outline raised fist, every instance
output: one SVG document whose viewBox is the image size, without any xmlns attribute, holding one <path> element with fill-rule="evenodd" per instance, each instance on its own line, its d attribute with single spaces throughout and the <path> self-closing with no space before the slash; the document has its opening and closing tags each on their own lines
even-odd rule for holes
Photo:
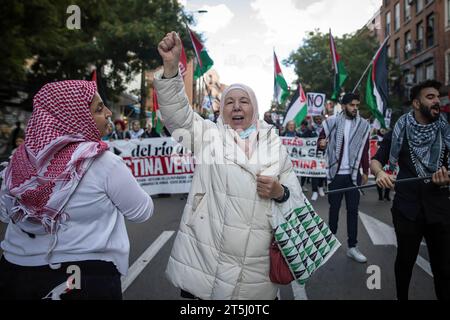
<svg viewBox="0 0 450 320">
<path fill-rule="evenodd" d="M 175 76 L 178 72 L 180 56 L 182 48 L 181 40 L 176 32 L 172 31 L 165 36 L 161 41 L 158 46 L 158 51 L 161 56 L 163 60 L 164 68 L 164 78 L 171 78 Z"/>
</svg>

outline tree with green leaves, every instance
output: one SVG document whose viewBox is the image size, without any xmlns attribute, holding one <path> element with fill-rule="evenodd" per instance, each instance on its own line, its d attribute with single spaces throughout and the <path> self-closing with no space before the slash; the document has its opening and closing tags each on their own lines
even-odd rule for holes
<svg viewBox="0 0 450 320">
<path fill-rule="evenodd" d="M 306 33 L 307 36 L 303 43 L 296 51 L 291 54 L 286 63 L 295 66 L 295 71 L 298 76 L 298 80 L 307 92 L 317 92 L 324 93 L 329 97 L 332 95 L 334 82 L 328 33 L 324 34 L 317 30 Z M 371 36 L 364 28 L 355 34 L 347 34 L 342 37 L 335 37 L 336 46 L 343 62 L 345 64 L 348 75 L 345 85 L 345 91 L 352 91 L 369 63 L 372 59 L 379 45 L 375 37 Z M 363 86 L 357 89 L 358 92 L 364 92 L 365 83 L 363 81 Z"/>
<path fill-rule="evenodd" d="M 183 21 L 191 21 L 190 17 L 185 17 L 182 8 L 176 0 L 80 0 L 76 1 L 81 13 L 81 30 L 71 30 L 67 28 L 66 22 L 70 15 L 66 10 L 73 2 L 69 0 L 52 1 L 48 0 L 18 0 L 16 1 L 2 1 L 2 9 L 0 18 L 2 45 L 0 49 L 0 87 L 6 87 L 15 82 L 26 83 L 26 90 L 29 95 L 29 106 L 33 96 L 42 85 L 48 82 L 69 79 L 89 79 L 92 66 L 98 66 L 101 77 L 106 77 L 107 95 L 109 99 L 125 90 L 126 83 L 142 71 L 156 68 L 161 63 L 156 48 L 158 43 L 165 33 L 174 30 L 180 31 L 186 44 L 190 44 Z M 141 89 L 142 102 L 145 103 L 145 80 Z"/>
<path fill-rule="evenodd" d="M 112 2 L 111 11 L 111 16 L 102 23 L 97 41 L 99 48 L 103 55 L 96 64 L 101 65 L 109 65 L 108 82 L 120 91 L 124 90 L 124 84 L 137 74 L 141 74 L 141 119 L 145 119 L 145 105 L 147 88 L 144 71 L 154 69 L 161 64 L 160 57 L 157 51 L 157 45 L 167 32 L 174 30 L 179 31 L 185 43 L 190 43 L 184 23 L 188 18 L 184 14 L 180 5 L 177 0 L 117 0 Z"/>
</svg>

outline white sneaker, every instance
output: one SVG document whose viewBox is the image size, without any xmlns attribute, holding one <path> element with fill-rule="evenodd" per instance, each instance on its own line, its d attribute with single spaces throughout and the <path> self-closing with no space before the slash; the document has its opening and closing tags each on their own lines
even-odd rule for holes
<svg viewBox="0 0 450 320">
<path fill-rule="evenodd" d="M 317 201 L 318 197 L 318 193 L 317 192 L 313 192 L 311 199 L 313 201 Z"/>
<path fill-rule="evenodd" d="M 325 195 L 323 187 L 320 187 L 318 188 L 319 194 L 321 197 L 325 197 Z"/>
<path fill-rule="evenodd" d="M 360 263 L 365 263 L 367 262 L 367 258 L 360 252 L 358 248 L 354 247 L 353 248 L 349 248 L 347 252 L 347 256 Z"/>
</svg>

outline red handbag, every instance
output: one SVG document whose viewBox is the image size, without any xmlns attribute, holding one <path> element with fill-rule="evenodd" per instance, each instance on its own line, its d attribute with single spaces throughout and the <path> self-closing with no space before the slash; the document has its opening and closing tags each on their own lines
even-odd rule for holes
<svg viewBox="0 0 450 320">
<path fill-rule="evenodd" d="M 273 237 L 272 240 L 269 251 L 270 261 L 270 270 L 269 275 L 271 282 L 278 284 L 285 285 L 289 284 L 295 280 L 276 242 Z"/>
</svg>

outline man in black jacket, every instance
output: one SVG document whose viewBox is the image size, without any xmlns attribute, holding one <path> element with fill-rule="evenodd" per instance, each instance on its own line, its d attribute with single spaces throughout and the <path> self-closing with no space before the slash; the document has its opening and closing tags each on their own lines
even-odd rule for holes
<svg viewBox="0 0 450 320">
<path fill-rule="evenodd" d="M 394 179 L 383 171 L 383 167 L 388 163 L 392 166 L 398 163 L 399 169 L 397 180 L 414 177 L 433 177 L 420 182 L 398 184 L 395 188 L 396 192 L 392 209 L 393 221 L 398 245 L 395 266 L 397 297 L 400 301 L 408 299 L 409 284 L 422 239 L 425 237 L 429 253 L 431 266 L 433 272 L 436 295 L 439 300 L 450 300 L 450 212 L 448 162 L 450 147 L 450 127 L 447 121 L 440 116 L 439 82 L 428 80 L 414 87 L 411 92 L 411 101 L 413 110 L 399 119 L 393 131 L 386 134 L 377 153 L 372 160 L 371 169 L 376 178 L 377 186 L 384 188 L 394 188 Z"/>
</svg>

